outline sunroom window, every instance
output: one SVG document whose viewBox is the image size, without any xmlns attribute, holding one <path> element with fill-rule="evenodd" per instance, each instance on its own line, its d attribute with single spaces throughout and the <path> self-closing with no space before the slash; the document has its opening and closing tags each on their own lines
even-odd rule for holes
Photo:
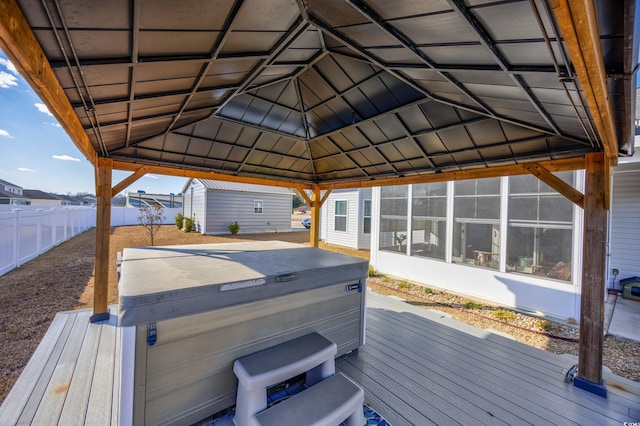
<svg viewBox="0 0 640 426">
<path fill-rule="evenodd" d="M 444 260 L 446 257 L 446 220 L 447 188 L 446 182 L 440 182 L 438 183 L 431 183 L 414 185 L 412 189 L 411 255 L 434 258 Z"/>
<path fill-rule="evenodd" d="M 455 182 L 454 191 L 454 220 L 452 256 L 453 262 L 468 264 L 495 269 L 499 269 L 500 241 L 500 178 L 469 180 Z"/>
<path fill-rule="evenodd" d="M 573 203 L 533 176 L 516 176 L 509 179 L 509 228 L 507 238 L 507 271 L 531 274 L 571 282 L 572 262 Z M 569 183 L 573 183 L 573 172 L 558 173 L 557 176 Z"/>
<path fill-rule="evenodd" d="M 379 247 L 381 251 L 406 252 L 408 201 L 408 186 L 402 186 L 382 187 L 380 191 L 381 196 L 380 203 L 380 218 Z"/>
</svg>

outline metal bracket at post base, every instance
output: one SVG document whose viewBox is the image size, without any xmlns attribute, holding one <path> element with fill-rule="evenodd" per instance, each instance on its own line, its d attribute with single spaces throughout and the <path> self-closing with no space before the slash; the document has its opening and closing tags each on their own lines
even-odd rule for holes
<svg viewBox="0 0 640 426">
<path fill-rule="evenodd" d="M 607 396 L 606 380 L 602 379 L 602 384 L 599 384 L 578 376 L 573 379 L 574 386 L 585 390 L 595 394 L 604 398 L 608 397 Z"/>
<path fill-rule="evenodd" d="M 101 313 L 93 314 L 90 318 L 90 323 L 94 323 L 103 321 L 111 319 L 110 318 L 110 313 L 108 312 L 105 312 Z"/>
</svg>

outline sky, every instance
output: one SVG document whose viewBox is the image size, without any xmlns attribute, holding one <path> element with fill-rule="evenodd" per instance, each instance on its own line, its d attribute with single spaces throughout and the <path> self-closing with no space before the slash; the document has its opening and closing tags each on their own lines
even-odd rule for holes
<svg viewBox="0 0 640 426">
<path fill-rule="evenodd" d="M 95 193 L 94 171 L 92 166 L 75 145 L 38 96 L 19 73 L 4 53 L 0 49 L 0 179 L 26 189 L 33 189 L 60 194 Z M 136 192 L 141 189 L 148 193 L 180 193 L 187 179 L 183 178 L 147 174 L 122 192 Z M 113 170 L 112 187 L 131 173 Z"/>
</svg>

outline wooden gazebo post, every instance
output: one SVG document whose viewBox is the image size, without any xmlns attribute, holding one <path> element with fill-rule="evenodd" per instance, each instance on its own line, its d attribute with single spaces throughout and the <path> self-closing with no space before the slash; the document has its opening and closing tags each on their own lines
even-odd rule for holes
<svg viewBox="0 0 640 426">
<path fill-rule="evenodd" d="M 91 322 L 97 322 L 109 319 L 108 304 L 108 272 L 111 206 L 112 192 L 111 184 L 112 178 L 113 160 L 105 158 L 97 158 L 95 166 L 95 177 L 97 202 L 96 219 L 96 239 L 95 262 L 93 315 L 91 317 Z"/>
<path fill-rule="evenodd" d="M 581 305 L 580 336 L 578 373 L 574 380 L 574 385 L 605 397 L 607 393 L 606 384 L 602 377 L 602 366 L 604 331 L 604 304 L 606 256 L 605 250 L 607 237 L 607 197 L 611 196 L 608 186 L 610 169 L 606 164 L 607 159 L 603 153 L 586 154 L 585 163 L 585 174 L 583 267 Z"/>
<path fill-rule="evenodd" d="M 320 232 L 319 225 L 320 225 L 321 191 L 319 186 L 315 185 L 312 190 L 311 205 L 311 217 L 310 238 L 310 242 L 311 246 L 315 247 L 319 247 L 319 236 Z"/>
</svg>

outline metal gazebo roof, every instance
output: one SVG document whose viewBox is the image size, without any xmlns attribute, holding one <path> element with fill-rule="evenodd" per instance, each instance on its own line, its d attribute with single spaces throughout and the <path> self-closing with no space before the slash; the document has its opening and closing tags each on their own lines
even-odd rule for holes
<svg viewBox="0 0 640 426">
<path fill-rule="evenodd" d="M 35 37 L 34 43 L 14 29 L 13 22 L 3 24 L 2 43 L 36 89 L 43 74 L 29 69 L 17 56 L 20 49 L 42 48 L 42 66 L 51 68 L 62 106 L 49 105 L 91 162 L 94 156 L 114 159 L 116 164 L 159 166 L 186 171 L 215 172 L 232 177 L 259 178 L 303 184 L 343 184 L 517 164 L 527 162 L 581 157 L 586 153 L 604 150 L 613 159 L 632 151 L 636 51 L 635 2 L 599 0 L 583 20 L 568 2 L 461 0 L 406 1 L 358 0 L 229 0 L 155 1 L 19 0 L 15 1 Z M 582 46 L 587 35 L 601 43 L 575 53 L 572 46 Z M 3 16 L 21 15 L 12 9 L 13 2 L 3 2 Z"/>
</svg>

